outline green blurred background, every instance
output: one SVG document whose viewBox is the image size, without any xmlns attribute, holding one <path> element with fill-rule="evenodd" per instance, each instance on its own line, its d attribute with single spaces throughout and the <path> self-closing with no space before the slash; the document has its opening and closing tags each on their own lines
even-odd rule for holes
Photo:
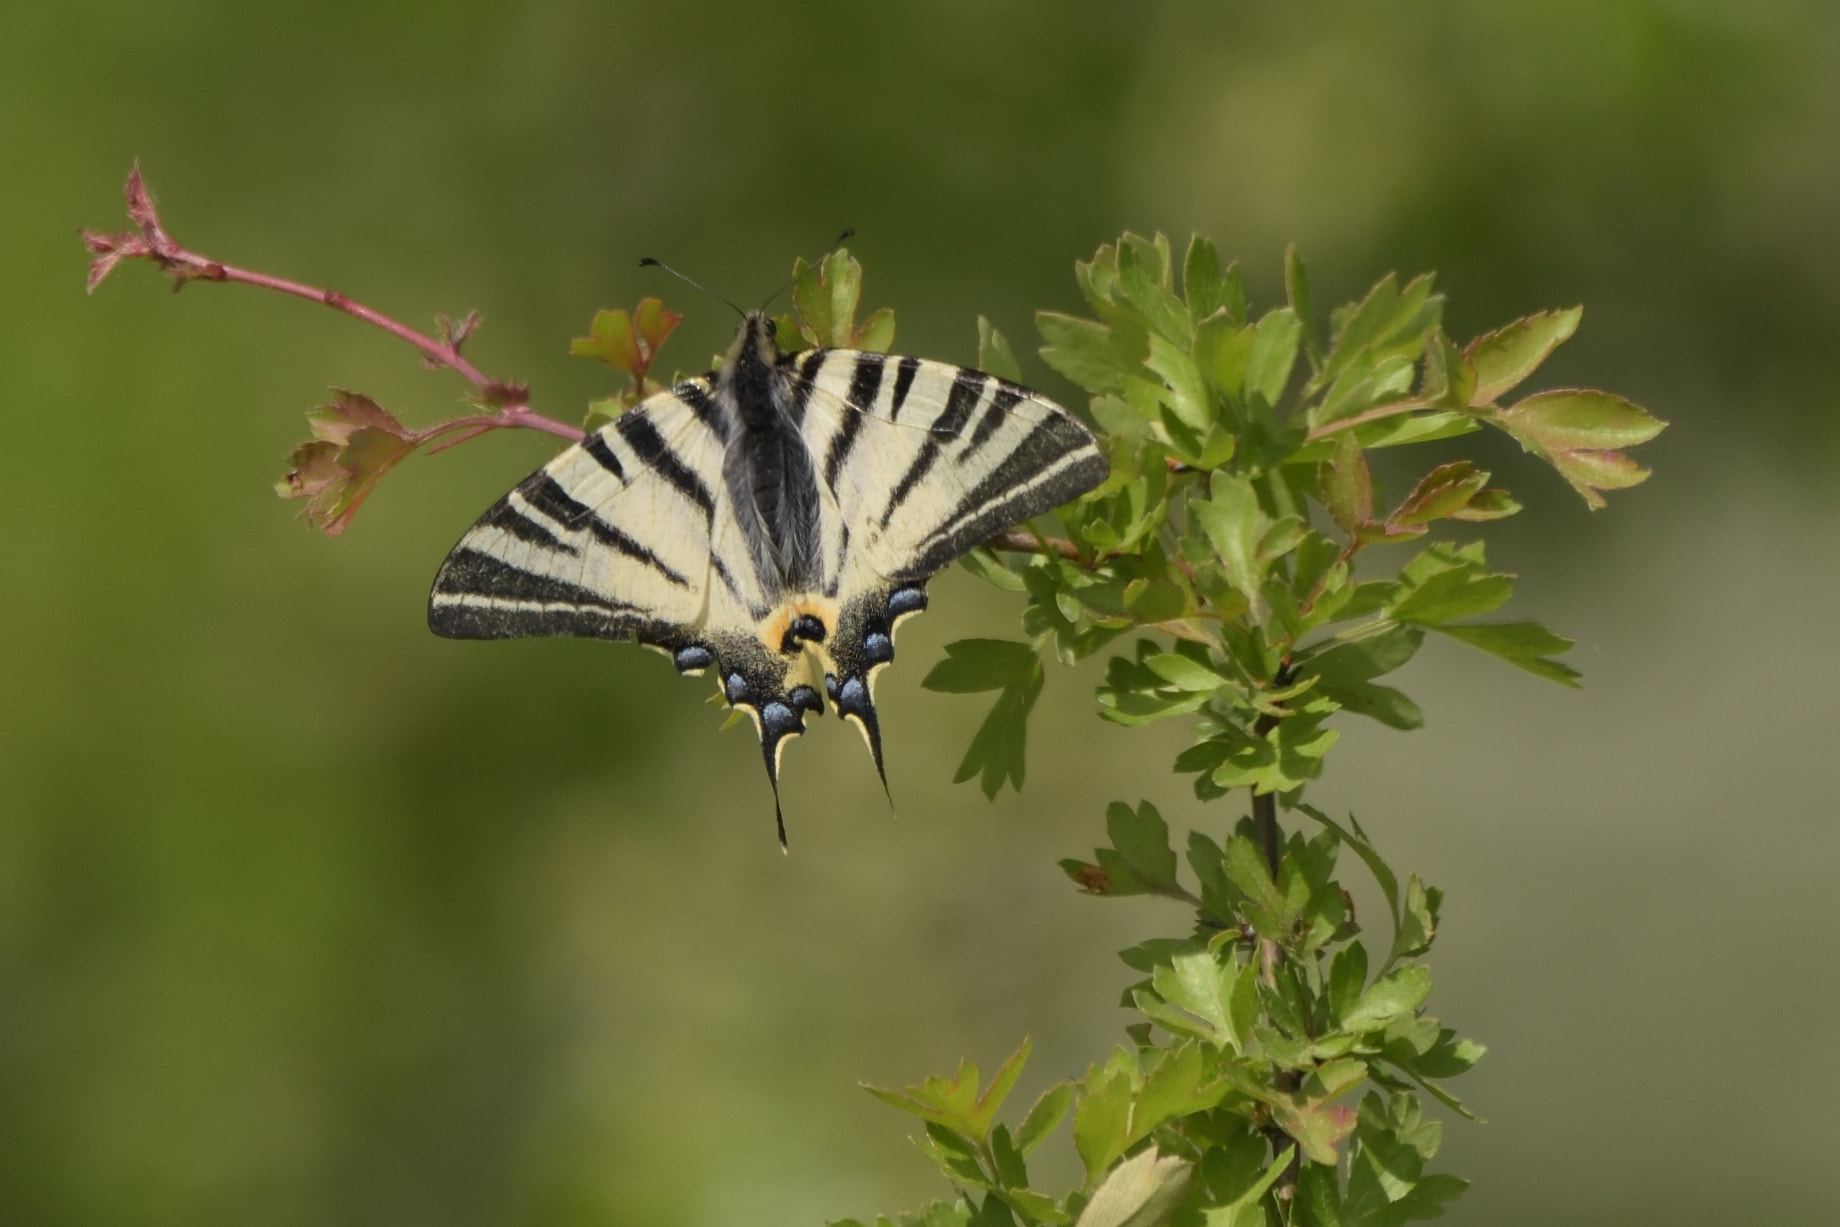
<svg viewBox="0 0 1840 1227">
<path fill-rule="evenodd" d="M 394 474 L 340 540 L 313 534 L 268 489 L 329 383 L 364 389 L 413 423 L 452 414 L 460 384 L 348 318 L 244 287 L 195 286 L 177 297 L 139 265 L 85 299 L 76 226 L 121 229 L 120 181 L 138 156 L 177 238 L 220 258 L 342 289 L 413 324 L 478 307 L 488 324 L 469 352 L 565 418 L 615 382 L 565 351 L 596 309 L 659 292 L 688 316 L 664 363 L 692 370 L 727 341 L 729 312 L 634 264 L 653 254 L 750 303 L 851 223 L 871 305 L 898 308 L 900 350 L 970 362 L 979 311 L 1004 328 L 1046 390 L 1066 392 L 1032 357 L 1034 308 L 1077 308 L 1070 264 L 1122 230 L 1210 233 L 1271 303 L 1286 242 L 1301 244 L 1328 305 L 1389 271 L 1438 271 L 1459 338 L 1539 308 L 1585 303 L 1585 326 L 1542 378 L 1616 389 L 1674 424 L 1643 456 L 1657 476 L 1591 516 L 1550 472 L 1499 446 L 1484 456 L 1530 508 L 1491 548 L 1524 588 L 1510 610 L 1576 637 L 1587 690 L 1571 692 L 1436 644 L 1402 678 L 1430 721 L 1411 737 L 1350 723 L 1315 800 L 1360 817 L 1388 853 L 1449 890 L 1433 1007 L 1493 1050 L 1457 1089 L 1493 1123 L 1450 1126 L 1444 1161 L 1477 1182 L 1455 1223 L 1819 1221 L 1831 1216 L 1839 853 L 1834 468 L 1840 437 L 1840 8 L 1820 0 L 1499 0 L 1493 3 L 934 3 L 781 5 L 42 3 L 0 8 L 0 325 L 8 387 L 0 509 L 0 1221 L 23 1224 L 787 1224 L 900 1209 L 945 1192 L 897 1115 L 862 1094 L 1036 1041 L 1026 1097 L 1121 1039 L 1119 948 L 1182 922 L 1178 913 L 1078 897 L 1053 865 L 1099 838 L 1105 798 L 1153 798 L 1176 825 L 1222 826 L 1166 769 L 1182 731 L 1123 732 L 1092 718 L 1093 668 L 1049 680 L 1026 794 L 991 803 L 949 779 L 982 705 L 917 688 L 947 639 L 1015 632 L 1015 606 L 954 571 L 882 684 L 898 820 L 891 821 L 856 737 L 826 720 L 786 756 L 791 857 L 779 855 L 755 746 L 653 654 L 583 642 L 446 643 L 424 630 L 427 582 L 459 531 L 553 448 L 539 435 L 499 435 Z"/>
</svg>

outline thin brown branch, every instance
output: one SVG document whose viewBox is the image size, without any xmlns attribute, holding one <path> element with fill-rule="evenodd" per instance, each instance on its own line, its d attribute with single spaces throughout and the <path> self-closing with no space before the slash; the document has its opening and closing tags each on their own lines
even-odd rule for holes
<svg viewBox="0 0 1840 1227">
<path fill-rule="evenodd" d="M 418 349 L 431 365 L 449 368 L 470 382 L 493 411 L 431 428 L 435 435 L 465 426 L 535 429 L 577 442 L 584 436 L 580 429 L 533 412 L 520 388 L 487 376 L 462 355 L 461 346 L 476 322 L 474 316 L 443 330 L 448 339 L 432 338 L 339 292 L 235 266 L 191 251 L 170 237 L 163 224 L 136 163 L 124 186 L 128 216 L 137 229 L 115 234 L 80 232 L 93 257 L 87 285 L 92 293 L 123 259 L 146 259 L 155 264 L 173 280 L 175 291 L 191 281 L 235 282 L 250 285 L 316 302 L 379 328 Z"/>
<path fill-rule="evenodd" d="M 1012 552 L 1039 554 L 1059 557 L 1067 561 L 1086 562 L 1075 543 L 1064 539 L 1040 537 L 1033 533 L 1019 529 L 1010 529 L 991 537 L 983 543 L 991 549 Z"/>
</svg>

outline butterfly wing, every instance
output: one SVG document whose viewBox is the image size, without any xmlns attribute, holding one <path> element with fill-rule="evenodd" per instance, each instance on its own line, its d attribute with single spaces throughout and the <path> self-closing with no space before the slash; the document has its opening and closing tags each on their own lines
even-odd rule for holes
<svg viewBox="0 0 1840 1227">
<path fill-rule="evenodd" d="M 557 456 L 494 504 L 459 541 L 434 578 L 428 613 L 430 628 L 444 637 L 476 639 L 560 635 L 639 641 L 670 650 L 691 647 L 686 631 L 702 625 L 719 593 L 712 591 L 711 539 L 718 494 L 700 475 L 712 462 L 719 473 L 723 439 L 680 396 L 670 391 L 653 397 Z"/>
<path fill-rule="evenodd" d="M 803 394 L 801 430 L 814 462 L 822 510 L 822 588 L 837 600 L 837 624 L 824 645 L 831 662 L 825 685 L 839 712 L 860 727 L 880 773 L 883 758 L 873 694 L 874 675 L 893 658 L 893 633 L 900 620 L 926 608 L 925 580 L 988 537 L 1079 496 L 1105 480 L 1109 467 L 1089 430 L 1064 409 L 1030 390 L 975 370 L 920 359 L 841 350 L 805 352 L 787 360 L 789 376 Z"/>
<path fill-rule="evenodd" d="M 451 638 L 499 638 L 558 635 L 636 641 L 669 654 L 679 671 L 693 676 L 714 669 L 726 701 L 747 710 L 758 726 L 777 805 L 777 767 L 783 741 L 804 731 L 803 712 L 822 709 L 815 690 L 791 675 L 804 662 L 804 645 L 779 628 L 765 641 L 783 596 L 759 570 L 724 476 L 729 437 L 738 427 L 713 391 L 714 377 L 700 377 L 653 396 L 553 459 L 491 507 L 454 548 L 434 579 L 428 614 L 431 630 Z"/>
</svg>

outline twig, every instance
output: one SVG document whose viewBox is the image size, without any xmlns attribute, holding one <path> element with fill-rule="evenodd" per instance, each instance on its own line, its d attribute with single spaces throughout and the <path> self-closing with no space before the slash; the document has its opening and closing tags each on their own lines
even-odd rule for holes
<svg viewBox="0 0 1840 1227">
<path fill-rule="evenodd" d="M 488 377 L 463 356 L 460 348 L 472 326 L 472 317 L 458 327 L 444 327 L 445 339 L 434 339 L 338 292 L 234 266 L 191 251 L 172 239 L 162 225 L 137 163 L 132 169 L 124 188 L 128 214 L 137 230 L 113 234 L 82 231 L 81 236 L 94 256 L 86 286 L 92 293 L 123 259 L 149 259 L 173 280 L 175 291 L 191 281 L 239 282 L 317 302 L 379 328 L 417 348 L 430 366 L 452 369 L 476 388 L 476 400 L 491 411 L 432 428 L 438 434 L 467 425 L 480 429 L 531 428 L 576 442 L 583 438 L 583 430 L 532 411 L 526 388 Z"/>
</svg>

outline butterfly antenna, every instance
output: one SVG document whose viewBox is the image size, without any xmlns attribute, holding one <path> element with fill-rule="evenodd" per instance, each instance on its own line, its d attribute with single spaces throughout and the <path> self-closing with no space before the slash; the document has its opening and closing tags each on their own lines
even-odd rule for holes
<svg viewBox="0 0 1840 1227">
<path fill-rule="evenodd" d="M 662 261 L 652 257 L 644 257 L 639 260 L 640 267 L 657 267 L 677 278 L 692 288 L 724 304 L 744 318 L 748 315 L 732 301 L 706 287 Z"/>
<path fill-rule="evenodd" d="M 820 265 L 840 248 L 855 232 L 853 227 L 846 227 L 837 238 L 818 258 L 816 263 Z M 795 275 L 765 300 L 759 309 L 762 313 L 776 299 L 789 290 L 798 282 Z"/>
</svg>

